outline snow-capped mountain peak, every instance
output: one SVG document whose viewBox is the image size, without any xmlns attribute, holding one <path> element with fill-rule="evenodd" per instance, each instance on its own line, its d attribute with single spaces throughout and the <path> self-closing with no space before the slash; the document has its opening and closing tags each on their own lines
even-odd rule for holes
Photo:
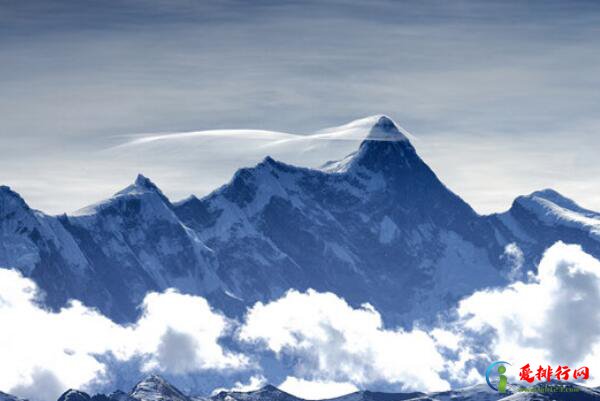
<svg viewBox="0 0 600 401">
<path fill-rule="evenodd" d="M 412 145 L 408 138 L 390 118 L 385 116 L 378 116 L 374 123 L 370 128 L 367 135 L 360 145 L 358 151 L 339 162 L 336 168 L 328 168 L 329 171 L 356 171 L 365 168 L 373 172 L 390 173 L 394 173 L 400 170 L 404 171 L 429 169 L 417 154 L 415 149 Z"/>
<path fill-rule="evenodd" d="M 300 398 L 281 390 L 273 385 L 268 384 L 257 390 L 247 392 L 235 391 L 222 391 L 210 398 L 210 401 L 305 401 L 301 398 Z"/>
<path fill-rule="evenodd" d="M 256 391 L 256 394 L 288 394 L 273 385 L 269 384 L 268 384 Z"/>
<path fill-rule="evenodd" d="M 133 388 L 130 394 L 130 397 L 139 401 L 189 401 L 189 398 L 176 388 L 170 384 L 160 376 L 152 374 L 141 381 Z"/>
<path fill-rule="evenodd" d="M 116 197 L 120 196 L 133 195 L 140 195 L 144 194 L 149 193 L 157 194 L 162 200 L 168 202 L 167 198 L 165 196 L 155 183 L 148 178 L 141 174 L 138 174 L 133 184 L 128 186 L 114 195 Z"/>
<path fill-rule="evenodd" d="M 407 137 L 399 128 L 392 119 L 384 115 L 380 116 L 375 116 L 377 119 L 375 123 L 371 128 L 366 138 L 364 138 L 368 140 L 383 141 L 408 141 Z"/>
<path fill-rule="evenodd" d="M 316 136 L 321 137 L 325 137 L 331 139 L 346 139 L 363 140 L 367 139 L 380 140 L 390 140 L 394 141 L 403 140 L 408 140 L 409 134 L 389 117 L 381 114 L 371 116 L 355 120 L 343 125 L 328 128 L 317 132 Z"/>
<path fill-rule="evenodd" d="M 0 266 L 6 266 L 18 268 L 24 275 L 33 276 L 51 271 L 55 274 L 59 271 L 68 271 L 76 275 L 85 270 L 85 262 L 82 254 L 78 251 L 77 247 L 59 222 L 55 219 L 29 207 L 19 194 L 13 191 L 9 187 L 4 186 L 0 188 Z M 41 283 L 42 289 L 45 283 Z"/>
<path fill-rule="evenodd" d="M 413 166 L 424 164 L 420 159 L 408 138 L 396 124 L 388 116 L 375 116 L 356 121 L 344 127 L 354 126 L 350 129 L 363 131 L 360 137 L 364 138 L 360 145 L 358 150 L 338 161 L 331 161 L 322 166 L 322 170 L 331 173 L 341 173 L 359 170 L 363 167 L 375 172 L 380 172 Z"/>
<path fill-rule="evenodd" d="M 15 212 L 19 210 L 28 211 L 31 209 L 29 207 L 19 194 L 13 191 L 10 187 L 2 185 L 0 188 L 0 218 L 4 218 L 15 213 Z"/>
<path fill-rule="evenodd" d="M 108 208 L 111 208 L 120 203 L 126 202 L 131 199 L 143 198 L 150 209 L 165 210 L 171 208 L 171 203 L 159 188 L 148 178 L 140 173 L 132 184 L 117 192 L 110 198 L 75 211 L 71 216 L 89 216 L 94 215 Z"/>
<path fill-rule="evenodd" d="M 545 189 L 545 190 L 533 192 L 531 195 L 517 197 L 513 205 L 513 209 L 517 208 L 521 208 L 533 215 L 540 221 L 546 225 L 556 225 L 588 231 L 590 236 L 596 239 L 600 239 L 600 214 L 583 208 L 572 200 L 551 189 Z"/>
<path fill-rule="evenodd" d="M 91 397 L 87 394 L 78 390 L 70 389 L 61 395 L 58 401 L 90 401 Z"/>
<path fill-rule="evenodd" d="M 505 248 L 514 243 L 523 254 L 525 268 L 530 270 L 546 248 L 556 241 L 579 243 L 592 255 L 600 255 L 599 215 L 585 210 L 550 189 L 519 198 L 509 213 L 482 217 L 443 184 L 415 151 L 406 132 L 388 117 L 379 115 L 320 132 L 322 137 L 364 139 L 359 149 L 335 166 L 321 170 L 294 166 L 268 157 L 256 166 L 237 170 L 231 181 L 205 197 L 192 197 L 172 205 L 153 182 L 143 175 L 111 198 L 75 214 L 53 217 L 26 208 L 15 216 L 4 212 L 8 203 L 18 205 L 21 198 L 4 186 L 0 193 L 0 266 L 14 266 L 36 281 L 48 295 L 53 307 L 60 307 L 70 298 L 80 299 L 118 321 L 134 321 L 139 311 L 137 307 L 147 292 L 175 288 L 184 293 L 198 294 L 224 303 L 223 311 L 233 315 L 256 302 L 275 299 L 290 289 L 304 290 L 310 288 L 335 293 L 357 306 L 367 301 L 379 310 L 386 321 L 404 325 L 417 318 L 427 319 L 478 288 L 502 284 L 505 280 L 502 269 L 507 267 Z"/>
<path fill-rule="evenodd" d="M 597 213 L 591 211 L 583 208 L 571 199 L 564 196 L 555 190 L 548 188 L 542 190 L 536 191 L 528 195 L 517 198 L 516 202 L 523 202 L 528 200 L 540 203 L 544 203 L 544 201 L 550 202 L 562 208 L 576 212 L 584 214 L 591 214 L 596 215 Z"/>
</svg>

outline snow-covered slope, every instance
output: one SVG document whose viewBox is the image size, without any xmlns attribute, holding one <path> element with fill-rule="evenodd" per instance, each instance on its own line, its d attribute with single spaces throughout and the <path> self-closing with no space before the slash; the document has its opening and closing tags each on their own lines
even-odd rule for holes
<svg viewBox="0 0 600 401">
<path fill-rule="evenodd" d="M 583 232 L 587 232 L 590 237 L 595 240 L 600 241 L 600 214 L 585 209 L 576 204 L 573 200 L 564 197 L 555 191 L 550 189 L 535 192 L 527 196 L 520 196 L 515 202 L 515 207 L 520 207 L 532 215 L 541 223 L 549 227 L 572 228 Z"/>
<path fill-rule="evenodd" d="M 70 216 L 64 215 L 53 217 L 30 209 L 18 195 L 6 187 L 0 187 L 0 267 L 17 268 L 25 275 L 32 277 L 45 292 L 48 306 L 59 307 L 72 298 L 81 299 L 87 304 L 98 308 L 118 321 L 132 320 L 139 311 L 137 307 L 147 292 L 174 287 L 186 292 L 205 295 L 222 293 L 221 285 L 214 272 L 217 263 L 213 251 L 206 247 L 195 232 L 181 223 L 168 200 L 152 182 L 140 175 L 133 184 L 107 200 L 79 211 Z"/>
<path fill-rule="evenodd" d="M 210 397 L 210 401 L 260 401 L 264 400 L 275 401 L 303 401 L 303 399 L 296 397 L 277 388 L 271 385 L 267 385 L 258 390 L 246 392 L 232 391 L 223 391 L 214 396 Z"/>
<path fill-rule="evenodd" d="M 190 401 L 190 398 L 184 394 L 161 377 L 156 375 L 151 375 L 138 383 L 133 389 L 129 395 L 133 400 L 142 401 Z"/>
<path fill-rule="evenodd" d="M 0 187 L 0 267 L 17 268 L 34 279 L 47 294 L 46 302 L 55 308 L 74 297 L 120 321 L 131 321 L 139 311 L 136 307 L 147 292 L 174 286 L 184 292 L 204 295 L 216 306 L 233 315 L 259 300 L 271 300 L 291 288 L 334 292 L 356 305 L 369 302 L 381 311 L 385 320 L 408 324 L 416 319 L 430 319 L 461 297 L 479 288 L 504 283 L 517 261 L 530 270 L 546 248 L 558 240 L 581 244 L 588 253 L 600 258 L 599 214 L 584 209 L 550 189 L 516 199 L 509 212 L 483 217 L 445 186 L 418 155 L 407 136 L 389 117 L 375 116 L 319 133 L 326 136 L 362 135 L 365 139 L 356 151 L 339 161 L 330 162 L 319 169 L 296 167 L 268 157 L 254 167 L 240 169 L 231 181 L 204 198 L 190 197 L 173 205 L 149 179 L 140 175 L 133 184 L 106 200 L 69 215 L 49 216 L 29 208 L 20 196 L 6 187 Z M 506 248 L 522 258 L 506 256 Z"/>
<path fill-rule="evenodd" d="M 433 393 L 389 393 L 365 391 L 361 391 L 325 401 L 512 401 L 516 400 L 523 401 L 545 400 L 566 401 L 600 401 L 600 393 L 594 389 L 576 385 L 563 383 L 559 385 L 578 391 L 546 392 L 545 385 L 541 384 L 535 387 L 545 390 L 538 392 L 516 392 L 517 386 L 511 386 L 511 390 L 505 394 L 501 394 L 492 390 L 484 384 L 449 391 Z M 280 390 L 274 386 L 268 385 L 258 390 L 249 392 L 223 391 L 214 396 L 205 398 L 186 395 L 159 376 L 152 375 L 138 383 L 128 395 L 122 392 L 115 392 L 109 396 L 100 394 L 92 397 L 79 391 L 71 390 L 62 395 L 59 401 L 120 401 L 124 396 L 130 401 L 193 401 L 197 400 L 208 401 L 305 401 L 305 400 Z M 20 401 L 19 399 L 0 393 L 0 401 Z M 121 398 L 114 397 L 113 394 L 120 394 Z"/>
<path fill-rule="evenodd" d="M 64 393 L 59 397 L 58 401 L 90 401 L 91 397 L 86 393 L 76 390 L 70 389 Z"/>
<path fill-rule="evenodd" d="M 58 305 L 65 302 L 70 298 L 82 298 L 89 283 L 91 272 L 88 262 L 78 245 L 57 218 L 51 217 L 30 208 L 19 195 L 6 186 L 0 186 L 0 267 L 11 268 L 17 268 L 25 275 L 33 278 L 46 293 L 46 301 L 52 305 Z M 102 296 L 102 290 L 98 288 L 98 293 Z"/>
<path fill-rule="evenodd" d="M 0 391 L 0 401 L 26 401 L 22 399 L 12 395 L 4 393 Z"/>
<path fill-rule="evenodd" d="M 214 273 L 215 262 L 212 250 L 206 247 L 195 232 L 182 224 L 174 213 L 170 202 L 150 180 L 140 175 L 134 183 L 107 200 L 79 211 L 71 216 L 61 216 L 60 221 L 76 240 L 103 284 L 107 287 L 115 299 L 120 296 L 128 296 L 128 300 L 117 300 L 118 307 L 123 308 L 125 304 L 130 309 L 124 311 L 126 316 L 131 316 L 137 303 L 150 290 L 158 290 L 174 287 L 186 292 L 208 294 L 219 288 L 219 283 Z"/>
<path fill-rule="evenodd" d="M 338 163 L 331 163 L 321 171 L 295 167 L 267 158 L 255 167 L 240 170 L 229 183 L 204 199 L 191 198 L 175 205 L 175 210 L 183 222 L 198 232 L 204 242 L 215 251 L 219 260 L 219 276 L 238 297 L 248 301 L 276 297 L 289 288 L 311 288 L 336 292 L 352 302 L 371 302 L 380 310 L 411 318 L 426 312 L 440 310 L 476 286 L 497 284 L 503 280 L 490 256 L 501 251 L 495 246 L 492 228 L 465 203 L 442 184 L 428 166 L 421 160 L 408 140 L 387 117 L 381 117 L 371 129 L 371 133 L 356 153 Z"/>
<path fill-rule="evenodd" d="M 512 207 L 506 212 L 489 216 L 490 221 L 494 227 L 501 242 L 513 242 L 523 254 L 523 261 L 525 269 L 532 269 L 538 262 L 543 251 L 556 242 L 560 241 L 581 245 L 585 251 L 596 257 L 600 257 L 600 214 L 584 209 L 573 201 L 550 189 L 534 192 L 530 195 L 518 197 L 513 203 Z"/>
</svg>

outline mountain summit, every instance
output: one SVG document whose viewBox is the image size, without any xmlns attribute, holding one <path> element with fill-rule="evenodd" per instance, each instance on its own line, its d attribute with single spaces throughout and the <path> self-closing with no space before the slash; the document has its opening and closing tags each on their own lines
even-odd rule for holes
<svg viewBox="0 0 600 401">
<path fill-rule="evenodd" d="M 132 400 L 145 401 L 190 401 L 191 399 L 161 377 L 157 375 L 150 375 L 135 385 L 129 396 Z"/>
<path fill-rule="evenodd" d="M 387 117 L 383 116 L 373 125 L 365 139 L 361 144 L 358 151 L 352 158 L 352 166 L 362 166 L 374 171 L 390 172 L 401 168 L 406 169 L 427 167 L 418 156 L 414 148 L 408 139 L 399 129 L 392 120 Z"/>
<path fill-rule="evenodd" d="M 156 193 L 166 200 L 161 190 L 148 178 L 141 174 L 138 174 L 133 184 L 118 192 L 115 196 L 133 194 L 140 194 L 146 192 Z"/>
<path fill-rule="evenodd" d="M 273 300 L 290 289 L 334 292 L 355 306 L 370 302 L 389 323 L 409 325 L 416 319 L 430 319 L 476 289 L 505 283 L 511 266 L 504 253 L 508 244 L 522 250 L 524 270 L 532 270 L 546 248 L 558 240 L 581 244 L 585 251 L 600 258 L 599 214 L 584 209 L 554 191 L 546 190 L 518 198 L 508 212 L 482 217 L 443 183 L 421 158 L 401 128 L 386 116 L 373 116 L 322 133 L 326 135 L 351 134 L 364 139 L 355 152 L 318 170 L 293 166 L 267 157 L 254 167 L 239 169 L 229 182 L 207 196 L 172 203 L 151 180 L 140 174 L 135 182 L 108 199 L 73 214 L 53 217 L 31 209 L 17 194 L 5 187 L 0 187 L 0 266 L 14 267 L 33 279 L 47 295 L 47 306 L 58 308 L 74 297 L 119 321 L 133 321 L 139 312 L 137 307 L 147 292 L 174 287 L 185 293 L 202 295 L 228 315 L 238 316 L 256 302 Z"/>
<path fill-rule="evenodd" d="M 371 128 L 366 138 L 366 139 L 370 140 L 383 141 L 409 141 L 405 134 L 401 132 L 399 128 L 394 121 L 390 118 L 384 115 L 380 116 L 375 116 L 368 119 L 376 119 L 375 124 Z"/>
</svg>

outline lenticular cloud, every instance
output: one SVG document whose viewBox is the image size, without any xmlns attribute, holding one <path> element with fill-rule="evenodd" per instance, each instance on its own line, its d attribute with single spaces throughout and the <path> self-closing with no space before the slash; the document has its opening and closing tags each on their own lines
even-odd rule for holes
<svg viewBox="0 0 600 401">
<path fill-rule="evenodd" d="M 75 301 L 58 312 L 47 311 L 36 303 L 37 289 L 34 283 L 12 270 L 0 269 L 0 321 L 2 325 L 0 332 L 0 353 L 2 360 L 0 367 L 0 389 L 36 399 L 54 399 L 67 388 L 84 388 L 108 379 L 107 367 L 97 356 L 109 353 L 121 362 L 136 357 L 142 361 L 142 370 L 157 370 L 172 373 L 186 373 L 208 369 L 238 369 L 248 365 L 248 359 L 241 355 L 227 352 L 216 341 L 230 329 L 226 318 L 212 310 L 204 298 L 185 295 L 172 291 L 148 294 L 144 300 L 142 317 L 133 326 L 122 326 Z"/>
</svg>

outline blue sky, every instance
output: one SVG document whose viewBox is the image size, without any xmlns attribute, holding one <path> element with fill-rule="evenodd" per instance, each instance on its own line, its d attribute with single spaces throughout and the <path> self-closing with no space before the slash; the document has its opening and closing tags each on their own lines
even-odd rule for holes
<svg viewBox="0 0 600 401">
<path fill-rule="evenodd" d="M 483 213 L 506 209 L 516 195 L 551 186 L 589 207 L 600 209 L 600 190 L 595 179 L 600 172 L 595 149 L 600 145 L 600 116 L 600 4 L 592 1 L 348 1 L 113 1 L 37 1 L 19 2 L 0 0 L 0 181 L 21 193 L 32 206 L 54 213 L 74 210 L 120 189 L 139 172 L 148 172 L 158 161 L 141 158 L 126 161 L 106 156 L 106 149 L 124 142 L 129 134 L 232 128 L 249 128 L 305 133 L 375 114 L 387 114 L 417 137 L 416 148 L 447 184 Z M 200 195 L 210 190 L 212 183 L 178 181 L 178 187 Z M 157 183 L 173 198 L 182 196 L 172 178 L 158 174 Z M 215 171 L 235 164 L 224 151 L 215 156 Z"/>
</svg>

